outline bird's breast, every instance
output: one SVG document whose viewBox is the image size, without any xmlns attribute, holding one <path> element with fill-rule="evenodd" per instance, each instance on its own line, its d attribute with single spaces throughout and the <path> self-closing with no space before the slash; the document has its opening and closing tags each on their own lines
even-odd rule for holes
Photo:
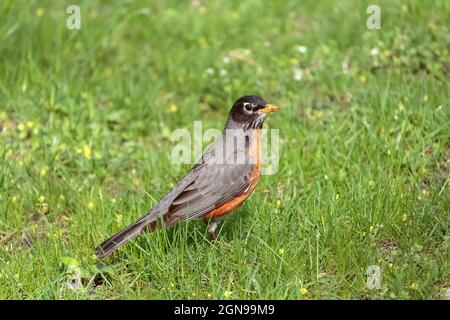
<svg viewBox="0 0 450 320">
<path fill-rule="evenodd" d="M 255 188 L 258 182 L 260 177 L 261 161 L 261 152 L 260 133 L 260 129 L 254 129 L 249 135 L 250 139 L 247 151 L 254 165 L 252 172 L 250 176 L 250 182 L 248 188 L 244 192 L 233 199 L 212 210 L 203 217 L 206 221 L 212 218 L 217 218 L 221 216 L 225 215 L 229 213 L 239 206 L 248 198 Z"/>
</svg>

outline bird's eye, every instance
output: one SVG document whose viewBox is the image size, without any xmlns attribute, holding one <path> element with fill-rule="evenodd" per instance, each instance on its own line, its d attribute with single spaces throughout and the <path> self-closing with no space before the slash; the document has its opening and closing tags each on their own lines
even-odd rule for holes
<svg viewBox="0 0 450 320">
<path fill-rule="evenodd" d="M 244 103 L 243 105 L 246 112 L 250 112 L 248 113 L 252 112 L 252 104 L 250 103 Z"/>
</svg>

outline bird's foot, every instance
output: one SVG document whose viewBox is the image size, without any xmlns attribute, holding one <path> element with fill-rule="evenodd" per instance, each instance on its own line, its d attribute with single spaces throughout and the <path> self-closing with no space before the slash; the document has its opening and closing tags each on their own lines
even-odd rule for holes
<svg viewBox="0 0 450 320">
<path fill-rule="evenodd" d="M 210 221 L 210 224 L 209 222 L 207 230 L 212 240 L 215 241 L 217 240 L 217 236 L 216 231 L 218 224 L 218 222 L 216 221 Z"/>
</svg>

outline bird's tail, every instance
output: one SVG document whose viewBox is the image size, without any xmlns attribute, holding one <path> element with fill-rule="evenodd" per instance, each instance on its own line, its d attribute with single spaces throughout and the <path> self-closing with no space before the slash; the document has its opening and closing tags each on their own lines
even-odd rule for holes
<svg viewBox="0 0 450 320">
<path fill-rule="evenodd" d="M 117 233 L 99 245 L 96 249 L 96 255 L 98 259 L 103 259 L 119 247 L 137 236 L 147 229 L 146 227 L 149 221 L 143 217 L 134 223 L 130 225 L 121 231 Z M 152 224 L 149 226 L 152 227 Z"/>
</svg>

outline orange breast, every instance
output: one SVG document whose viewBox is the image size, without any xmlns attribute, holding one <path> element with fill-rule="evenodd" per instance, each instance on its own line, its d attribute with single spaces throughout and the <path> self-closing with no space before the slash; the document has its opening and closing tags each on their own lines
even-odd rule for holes
<svg viewBox="0 0 450 320">
<path fill-rule="evenodd" d="M 250 186 L 244 193 L 214 209 L 202 217 L 206 220 L 214 217 L 215 218 L 225 215 L 229 213 L 242 204 L 250 195 L 255 188 L 259 180 L 260 174 L 261 161 L 260 138 L 260 129 L 255 129 L 251 138 L 251 144 L 249 150 L 249 155 L 253 158 L 255 162 L 255 166 L 250 179 Z"/>
</svg>

